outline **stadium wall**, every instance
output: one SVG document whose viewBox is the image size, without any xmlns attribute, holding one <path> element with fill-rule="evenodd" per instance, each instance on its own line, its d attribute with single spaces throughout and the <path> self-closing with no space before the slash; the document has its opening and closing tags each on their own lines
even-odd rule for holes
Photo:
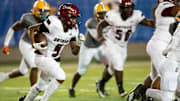
<svg viewBox="0 0 180 101">
<path fill-rule="evenodd" d="M 1 0 L 0 7 L 0 15 L 1 13 L 0 20 L 0 46 L 3 46 L 3 43 L 5 38 L 6 32 L 7 32 L 9 27 L 16 21 L 19 20 L 22 14 L 30 11 L 32 8 L 33 2 L 36 0 Z M 49 5 L 54 6 L 56 7 L 62 3 L 65 3 L 70 2 L 78 6 L 79 10 L 80 9 L 81 16 L 78 20 L 82 23 L 79 26 L 81 34 L 86 32 L 85 25 L 84 27 L 85 22 L 88 18 L 93 17 L 93 8 L 96 3 L 100 1 L 98 0 L 46 0 L 51 4 Z M 136 31 L 130 40 L 130 42 L 147 42 L 150 38 L 152 36 L 153 28 L 141 26 L 138 26 Z M 152 16 L 152 8 L 156 5 L 157 1 L 158 0 L 133 0 L 135 4 L 135 9 L 141 10 L 143 13 L 147 18 L 151 18 Z M 21 35 L 23 31 L 18 31 L 20 32 L 16 32 L 12 39 L 10 43 L 10 46 L 17 46 Z"/>
<path fill-rule="evenodd" d="M 129 43 L 128 48 L 128 59 L 138 59 L 136 60 L 142 59 L 140 60 L 145 59 L 149 59 L 149 57 L 146 52 L 146 43 L 144 42 L 136 42 L 132 43 Z M 11 50 L 10 56 L 9 54 L 8 56 L 1 53 L 0 54 L 0 64 L 2 63 L 6 63 L 12 61 L 10 62 L 16 61 L 20 61 L 21 57 L 21 55 L 18 48 L 16 47 L 12 47 Z M 61 58 L 63 60 L 77 60 L 78 58 L 78 56 L 73 56 L 71 52 L 71 50 L 69 46 L 68 46 L 64 48 Z"/>
</svg>

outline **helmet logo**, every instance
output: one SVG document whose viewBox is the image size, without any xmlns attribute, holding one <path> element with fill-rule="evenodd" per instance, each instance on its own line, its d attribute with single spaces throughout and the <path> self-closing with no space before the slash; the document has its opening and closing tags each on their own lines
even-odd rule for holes
<svg viewBox="0 0 180 101">
<path fill-rule="evenodd" d="M 127 2 L 126 1 L 125 6 L 131 6 L 131 2 Z"/>
<path fill-rule="evenodd" d="M 68 9 L 74 12 L 76 11 L 72 8 L 65 5 L 64 4 L 63 9 Z"/>
</svg>

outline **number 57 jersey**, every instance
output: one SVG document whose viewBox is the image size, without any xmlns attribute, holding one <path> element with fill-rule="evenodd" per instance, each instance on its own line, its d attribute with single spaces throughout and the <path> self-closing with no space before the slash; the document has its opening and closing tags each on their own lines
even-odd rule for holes
<svg viewBox="0 0 180 101">
<path fill-rule="evenodd" d="M 108 24 L 110 24 L 110 28 L 108 32 L 104 34 L 104 36 L 107 41 L 109 40 L 115 43 L 120 45 L 121 46 L 126 46 L 129 38 L 130 38 L 133 32 L 135 32 L 136 26 L 145 18 L 141 11 L 137 10 L 133 10 L 133 12 L 132 16 L 131 16 L 125 20 L 124 21 L 121 17 L 121 13 L 117 10 L 112 10 L 110 11 L 106 14 L 105 19 Z"/>
<path fill-rule="evenodd" d="M 60 19 L 56 16 L 49 16 L 47 20 L 44 23 L 45 28 L 47 28 L 48 32 L 46 33 L 45 34 L 47 38 L 48 42 L 48 49 L 46 53 L 46 55 L 51 57 L 55 59 L 57 62 L 60 58 L 60 55 L 65 45 L 68 45 L 70 41 L 75 41 L 77 37 L 79 32 L 78 27 L 78 26 L 71 28 L 73 29 L 68 29 L 68 31 L 64 31 L 63 25 Z"/>
</svg>

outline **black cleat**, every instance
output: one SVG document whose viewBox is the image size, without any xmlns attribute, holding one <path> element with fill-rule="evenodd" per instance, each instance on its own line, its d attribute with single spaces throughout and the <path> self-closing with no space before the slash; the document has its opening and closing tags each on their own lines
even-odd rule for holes
<svg viewBox="0 0 180 101">
<path fill-rule="evenodd" d="M 96 91 L 100 97 L 104 98 L 105 96 L 109 96 L 109 93 L 103 88 L 105 87 L 101 85 L 100 82 L 101 81 L 96 81 Z"/>
<path fill-rule="evenodd" d="M 24 97 L 20 97 L 19 100 L 20 101 L 24 101 L 24 100 L 26 96 L 22 96 Z"/>
<path fill-rule="evenodd" d="M 132 90 L 128 95 L 127 101 L 134 101 L 135 99 L 139 100 L 140 96 L 141 98 L 140 91 L 140 90 L 143 85 L 142 84 L 138 84 L 135 89 Z"/>
<path fill-rule="evenodd" d="M 75 94 L 75 89 L 74 88 L 70 88 L 69 91 L 69 97 L 76 97 Z"/>
</svg>

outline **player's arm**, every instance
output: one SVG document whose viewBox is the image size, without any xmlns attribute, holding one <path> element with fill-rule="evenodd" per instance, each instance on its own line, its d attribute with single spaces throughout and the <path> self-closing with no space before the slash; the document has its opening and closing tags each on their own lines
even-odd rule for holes
<svg viewBox="0 0 180 101">
<path fill-rule="evenodd" d="M 155 28 L 155 21 L 153 20 L 148 19 L 144 18 L 139 24 L 145 25 L 146 26 L 150 26 L 154 28 Z"/>
<path fill-rule="evenodd" d="M 41 23 L 38 24 L 34 25 L 33 25 L 28 28 L 28 32 L 30 37 L 30 42 L 31 40 L 32 47 L 34 47 L 33 44 L 35 43 L 34 36 L 34 32 L 36 31 L 40 31 L 40 29 Z"/>
<path fill-rule="evenodd" d="M 103 36 L 103 29 L 108 26 L 110 25 L 104 20 L 100 22 L 97 26 L 98 40 L 98 41 L 103 42 L 105 40 Z"/>
<path fill-rule="evenodd" d="M 18 21 L 15 23 L 9 28 L 5 38 L 4 45 L 4 47 L 2 49 L 3 53 L 8 54 L 10 53 L 10 51 L 8 47 L 11 39 L 14 34 L 14 32 L 15 32 L 24 28 L 25 28 L 25 25 L 20 21 Z"/>
<path fill-rule="evenodd" d="M 79 45 L 76 44 L 76 38 L 74 37 L 70 40 L 70 44 L 71 50 L 73 55 L 78 55 L 80 49 Z"/>
</svg>

